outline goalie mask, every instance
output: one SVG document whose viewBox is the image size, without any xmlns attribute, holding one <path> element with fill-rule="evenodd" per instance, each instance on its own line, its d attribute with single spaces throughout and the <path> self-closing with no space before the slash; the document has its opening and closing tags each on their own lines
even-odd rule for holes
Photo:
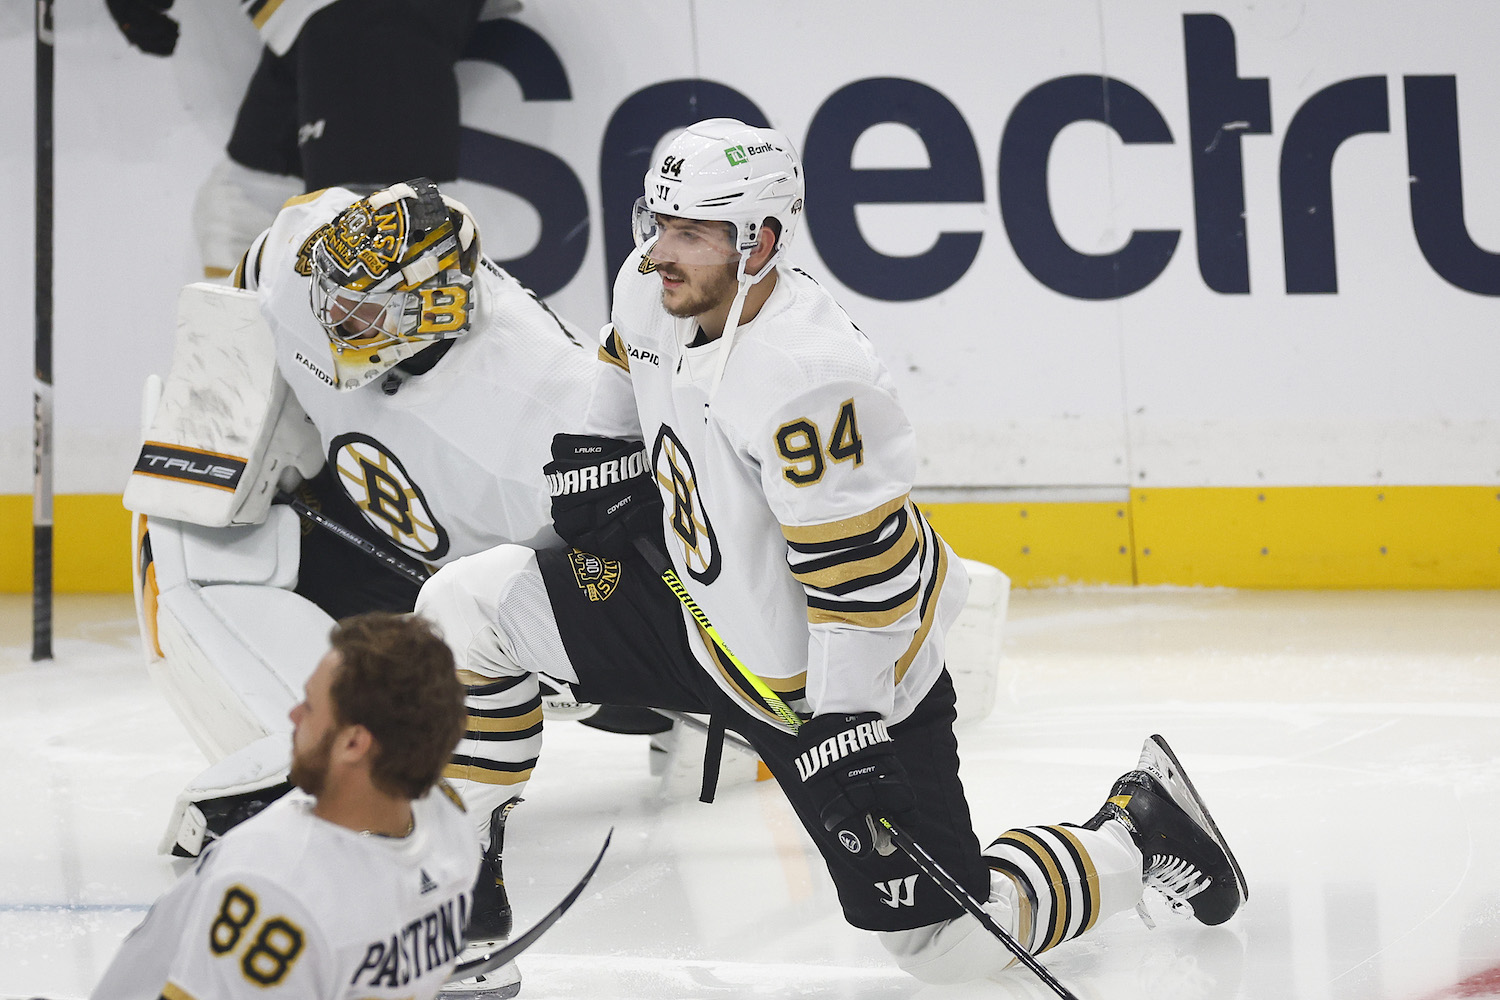
<svg viewBox="0 0 1500 1000">
<path fill-rule="evenodd" d="M 788 138 L 778 130 L 749 126 L 735 119 L 719 118 L 698 122 L 677 136 L 645 175 L 645 195 L 636 202 L 633 223 L 637 246 L 651 245 L 663 258 L 691 265 L 737 261 L 740 282 L 755 283 L 771 272 L 791 240 L 803 207 L 804 189 L 800 161 Z M 730 223 L 732 246 L 677 246 L 658 225 L 657 216 Z M 780 229 L 774 254 L 756 275 L 747 275 L 745 267 L 759 240 L 761 228 L 767 218 L 776 219 Z"/>
<path fill-rule="evenodd" d="M 399 362 L 440 341 L 458 337 L 470 329 L 474 308 L 474 274 L 479 256 L 478 232 L 466 207 L 442 195 L 431 180 L 421 177 L 374 193 L 346 208 L 318 235 L 310 251 L 312 312 L 329 337 L 338 390 L 351 390 L 366 385 Z"/>
</svg>

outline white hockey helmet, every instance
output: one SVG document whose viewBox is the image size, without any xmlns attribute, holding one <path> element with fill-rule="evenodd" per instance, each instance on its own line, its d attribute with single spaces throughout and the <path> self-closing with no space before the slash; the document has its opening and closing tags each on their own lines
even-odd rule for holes
<svg viewBox="0 0 1500 1000">
<path fill-rule="evenodd" d="M 777 129 L 754 127 L 732 118 L 715 118 L 697 122 L 675 137 L 644 177 L 645 195 L 636 202 L 633 223 L 637 246 L 644 246 L 660 237 L 657 215 L 696 220 L 729 222 L 733 230 L 733 248 L 739 259 L 739 278 L 754 283 L 770 273 L 792 240 L 803 208 L 804 188 L 800 158 L 787 137 Z M 767 218 L 776 220 L 780 230 L 773 255 L 757 275 L 747 275 L 744 267 L 758 243 L 761 228 Z"/>
<path fill-rule="evenodd" d="M 470 329 L 475 307 L 474 276 L 480 253 L 478 233 L 470 213 L 462 204 L 441 194 L 431 179 L 417 178 L 376 192 L 352 204 L 313 236 L 307 256 L 312 312 L 330 339 L 338 390 L 350 390 L 365 385 L 401 361 L 442 340 L 454 339 Z"/>
</svg>

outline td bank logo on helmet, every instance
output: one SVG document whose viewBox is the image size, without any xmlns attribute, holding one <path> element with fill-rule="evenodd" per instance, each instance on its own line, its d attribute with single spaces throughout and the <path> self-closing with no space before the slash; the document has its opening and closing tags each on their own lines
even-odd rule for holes
<svg viewBox="0 0 1500 1000">
<path fill-rule="evenodd" d="M 753 144 L 747 147 L 742 145 L 736 145 L 723 150 L 729 163 L 733 166 L 740 166 L 747 162 L 749 157 L 763 153 L 774 151 L 776 147 L 769 143 Z"/>
</svg>

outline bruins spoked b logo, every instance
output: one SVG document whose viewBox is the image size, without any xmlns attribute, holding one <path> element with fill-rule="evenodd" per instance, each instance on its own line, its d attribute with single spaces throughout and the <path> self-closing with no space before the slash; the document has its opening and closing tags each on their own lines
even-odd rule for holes
<svg viewBox="0 0 1500 1000">
<path fill-rule="evenodd" d="M 685 569 L 694 579 L 704 584 L 711 584 L 718 576 L 722 567 L 720 548 L 697 487 L 696 476 L 690 457 L 670 426 L 663 424 L 653 448 L 653 470 L 659 487 L 672 506 L 670 524 L 674 535 L 683 548 Z"/>
<path fill-rule="evenodd" d="M 339 435 L 330 444 L 328 462 L 336 471 L 339 484 L 361 510 L 369 522 L 403 548 L 428 560 L 441 559 L 449 550 L 449 540 L 446 532 L 431 512 L 420 489 L 411 479 L 401 462 L 373 437 L 356 432 Z"/>
</svg>

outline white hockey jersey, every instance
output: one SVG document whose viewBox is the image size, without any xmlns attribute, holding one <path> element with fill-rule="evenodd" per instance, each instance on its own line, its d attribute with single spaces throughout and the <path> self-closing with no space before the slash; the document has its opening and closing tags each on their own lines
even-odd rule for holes
<svg viewBox="0 0 1500 1000">
<path fill-rule="evenodd" d="M 933 685 L 943 667 L 944 632 L 964 605 L 968 580 L 960 562 L 910 500 L 917 445 L 886 368 L 835 301 L 808 275 L 785 267 L 757 317 L 737 330 L 717 394 L 707 394 L 723 339 L 689 348 L 697 324 L 665 312 L 654 264 L 637 250 L 615 278 L 612 325 L 603 332 L 599 358 L 606 363 L 590 403 L 587 433 L 644 439 L 665 501 L 665 536 L 677 573 L 734 654 L 795 710 L 810 714 L 875 711 L 891 723 L 904 719 Z M 764 718 L 775 719 L 762 700 L 686 618 L 695 650 L 721 687 Z"/>
<path fill-rule="evenodd" d="M 484 260 L 475 276 L 476 309 L 472 327 L 428 373 L 405 379 L 395 393 L 387 396 L 378 380 L 351 391 L 334 390 L 331 345 L 311 311 L 307 257 L 313 235 L 358 196 L 336 188 L 290 201 L 267 231 L 250 246 L 235 283 L 256 291 L 275 340 L 278 369 L 320 434 L 326 460 L 338 472 L 337 480 L 370 522 L 403 550 L 434 566 L 510 541 L 542 549 L 562 544 L 551 527 L 550 497 L 543 473 L 554 432 L 575 428 L 583 416 L 596 366 L 586 336 L 570 329 L 508 273 Z"/>
<path fill-rule="evenodd" d="M 363 834 L 316 817 L 312 797 L 295 790 L 223 837 L 155 903 L 141 924 L 133 930 L 93 991 L 95 1000 L 279 1000 L 367 1000 L 434 997 L 460 956 L 480 847 L 454 793 L 440 785 L 413 803 L 414 830 L 402 839 Z"/>
</svg>

